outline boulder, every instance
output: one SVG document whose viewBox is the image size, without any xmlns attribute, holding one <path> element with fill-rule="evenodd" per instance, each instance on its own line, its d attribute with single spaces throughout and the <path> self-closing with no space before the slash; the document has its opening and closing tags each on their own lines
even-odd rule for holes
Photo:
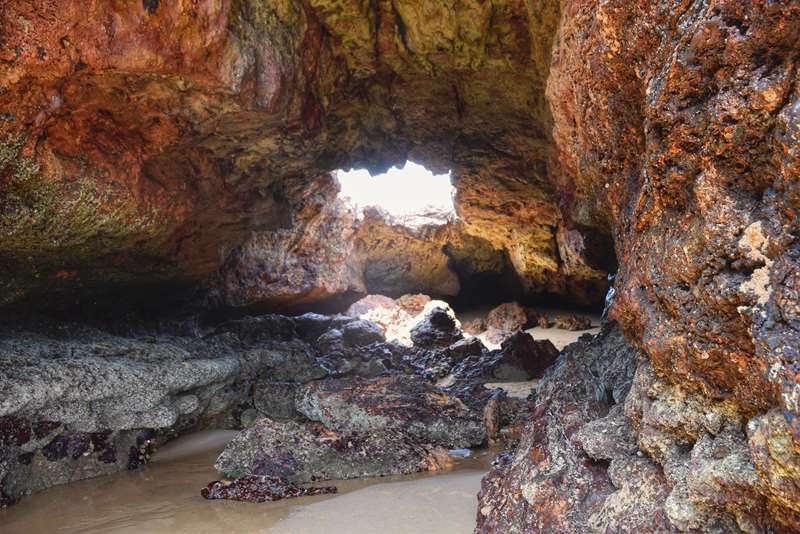
<svg viewBox="0 0 800 534">
<path fill-rule="evenodd" d="M 500 349 L 488 351 L 480 345 L 482 350 L 472 351 L 454 365 L 451 371 L 454 382 L 484 383 L 488 381 L 503 381 L 508 382 L 525 381 L 540 377 L 544 371 L 557 360 L 559 352 L 549 340 L 535 340 L 528 333 L 519 331 L 512 334 L 503 343 Z M 476 338 L 475 343 L 480 344 Z"/>
<path fill-rule="evenodd" d="M 469 338 L 458 341 L 448 347 L 430 350 L 426 349 L 415 349 L 402 354 L 402 361 L 398 362 L 398 367 L 405 368 L 412 372 L 421 374 L 426 380 L 437 381 L 446 377 L 461 362 L 468 359 L 480 359 L 488 355 L 485 346 L 478 338 Z"/>
<path fill-rule="evenodd" d="M 342 352 L 348 349 L 359 348 L 374 343 L 382 342 L 385 340 L 384 333 L 378 325 L 370 321 L 362 320 L 352 320 L 336 328 L 331 328 L 320 335 L 315 342 L 315 346 L 322 355 L 333 352 Z"/>
<path fill-rule="evenodd" d="M 423 318 L 419 316 L 431 300 L 427 295 L 416 294 L 414 295 L 405 295 L 397 299 L 393 299 L 380 295 L 368 295 L 350 306 L 347 311 L 348 315 L 370 321 L 380 326 L 384 333 L 387 341 L 397 341 L 408 346 L 412 346 L 411 329 Z"/>
<path fill-rule="evenodd" d="M 591 329 L 592 325 L 591 319 L 573 314 L 557 315 L 554 320 L 554 324 L 556 328 L 573 331 L 579 331 Z"/>
<path fill-rule="evenodd" d="M 358 266 L 363 273 L 364 284 L 369 292 L 392 295 L 401 295 L 416 291 L 451 296 L 457 295 L 460 290 L 460 281 L 444 248 L 458 230 L 449 217 L 427 219 L 416 217 L 394 217 L 384 210 L 366 206 L 362 211 L 363 216 L 358 232 L 354 237 L 354 251 L 351 257 L 358 262 Z"/>
<path fill-rule="evenodd" d="M 337 488 L 332 486 L 322 487 L 301 487 L 276 477 L 260 476 L 245 476 L 231 481 L 213 481 L 201 490 L 201 496 L 210 500 L 220 499 L 259 503 L 297 497 L 337 493 Z"/>
<path fill-rule="evenodd" d="M 492 362 L 492 378 L 501 381 L 524 381 L 539 377 L 557 360 L 559 352 L 549 340 L 534 340 L 530 334 L 517 331 L 502 343 L 499 353 Z"/>
<path fill-rule="evenodd" d="M 342 329 L 343 340 L 346 347 L 360 347 L 377 342 L 381 342 L 385 340 L 384 333 L 378 325 L 372 322 L 364 320 L 358 320 L 346 324 Z"/>
<path fill-rule="evenodd" d="M 329 429 L 318 423 L 279 422 L 261 418 L 255 425 L 239 433 L 225 448 L 216 461 L 215 468 L 228 477 L 264 476 L 282 479 L 292 483 L 304 483 L 316 480 L 334 480 L 404 474 L 443 468 L 450 463 L 446 449 L 417 441 L 401 430 L 386 428 L 365 432 L 356 430 L 338 431 Z"/>
<path fill-rule="evenodd" d="M 445 347 L 463 338 L 460 328 L 460 324 L 457 320 L 453 311 L 449 306 L 439 301 L 432 301 L 425 306 L 422 314 L 422 318 L 411 330 L 411 339 L 415 346 L 427 347 Z"/>
<path fill-rule="evenodd" d="M 450 448 L 472 447 L 484 443 L 485 429 L 479 415 L 468 409 L 460 400 L 445 393 L 419 378 L 400 375 L 392 375 L 371 379 L 354 378 L 325 380 L 310 383 L 297 394 L 297 409 L 312 421 L 318 421 L 333 431 L 354 431 L 362 433 L 379 433 L 389 430 L 402 432 L 419 443 L 433 444 Z"/>
<path fill-rule="evenodd" d="M 488 314 L 486 318 L 486 326 L 499 330 L 512 332 L 527 328 L 530 322 L 526 309 L 516 302 L 508 302 L 500 305 L 492 309 Z"/>
</svg>

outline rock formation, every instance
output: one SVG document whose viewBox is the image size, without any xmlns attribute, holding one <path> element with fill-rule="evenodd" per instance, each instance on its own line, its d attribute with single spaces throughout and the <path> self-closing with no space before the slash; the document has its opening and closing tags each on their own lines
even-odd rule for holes
<svg viewBox="0 0 800 534">
<path fill-rule="evenodd" d="M 528 314 L 524 308 L 516 302 L 505 303 L 492 309 L 488 314 L 485 322 L 488 327 L 510 332 L 514 332 L 518 330 L 523 330 L 529 326 L 529 319 Z"/>
<path fill-rule="evenodd" d="M 226 476 L 238 480 L 254 476 L 278 477 L 291 483 L 306 483 L 318 480 L 334 480 L 414 473 L 422 471 L 439 469 L 447 465 L 447 449 L 415 441 L 401 431 L 382 429 L 378 432 L 353 430 L 336 432 L 321 425 L 278 422 L 268 419 L 262 419 L 236 436 L 226 447 L 214 466 Z"/>
<path fill-rule="evenodd" d="M 300 487 L 275 477 L 253 476 L 242 477 L 234 481 L 214 481 L 201 490 L 201 495 L 208 500 L 223 499 L 250 502 L 264 502 L 310 495 L 332 494 L 337 492 L 336 487 Z"/>
<path fill-rule="evenodd" d="M 447 449 L 478 446 L 515 421 L 508 404 L 488 406 L 492 398 L 501 399 L 501 390 L 484 388 L 485 383 L 505 380 L 492 374 L 497 365 L 549 365 L 553 360 L 537 360 L 538 354 L 489 352 L 477 339 L 443 346 L 435 336 L 429 344 L 411 346 L 385 340 L 381 326 L 359 318 L 308 314 L 292 317 L 265 315 L 226 321 L 211 327 L 192 322 L 154 325 L 109 324 L 104 329 L 78 324 L 33 323 L 4 329 L 0 343 L 0 506 L 12 503 L 24 495 L 56 485 L 146 465 L 161 444 L 181 434 L 205 428 L 244 429 L 221 456 L 217 467 L 228 477 L 274 477 L 288 484 L 320 480 L 410 473 L 448 466 Z M 224 485 L 209 489 L 209 495 L 266 495 L 283 486 L 274 480 L 247 480 L 232 488 Z M 427 297 L 420 295 L 398 299 L 408 310 L 419 311 L 420 324 L 428 325 L 429 309 L 455 319 Z M 447 339 L 461 336 L 454 322 L 446 333 Z M 446 385 L 438 383 L 445 375 L 452 375 Z M 288 494 L 300 489 L 284 486 Z"/>
<path fill-rule="evenodd" d="M 660 476 L 654 465 L 647 474 L 648 459 L 640 459 L 644 466 L 631 468 L 624 462 L 639 459 L 634 449 L 616 434 L 605 437 L 603 428 L 595 431 L 606 439 L 598 462 L 591 459 L 583 449 L 575 432 L 583 432 L 589 423 L 608 414 L 611 406 L 624 400 L 633 379 L 636 351 L 626 344 L 618 330 L 607 328 L 597 339 L 578 342 L 564 352 L 558 362 L 543 378 L 536 391 L 536 405 L 516 451 L 499 456 L 495 467 L 483 481 L 479 501 L 477 532 L 604 532 L 640 530 L 657 531 L 670 529 L 659 506 L 665 492 L 663 481 L 656 481 L 655 490 L 639 492 L 638 487 L 647 485 L 646 476 Z M 605 456 L 619 458 L 623 474 L 616 487 L 610 477 L 612 465 Z M 623 511 L 616 515 L 612 510 L 621 496 L 612 497 L 621 484 L 631 484 L 634 488 L 622 488 L 619 492 L 630 498 L 618 505 Z M 642 513 L 644 509 L 655 513 Z"/>
<path fill-rule="evenodd" d="M 800 531 L 800 227 L 800 87 L 800 1 L 591 0 L 309 1 L 75 2 L 8 0 L 0 13 L 0 313 L 18 324 L 4 325 L 0 342 L 0 503 L 54 484 L 144 463 L 161 440 L 190 428 L 252 425 L 264 417 L 288 425 L 308 424 L 296 398 L 314 380 L 346 380 L 359 386 L 392 374 L 411 376 L 463 403 L 492 435 L 495 421 L 531 416 L 517 447 L 503 455 L 484 482 L 477 517 L 479 531 L 634 531 Z M 216 322 L 210 330 L 187 324 L 141 329 L 66 323 L 28 325 L 19 312 L 94 312 L 109 322 L 147 309 L 194 314 L 213 308 L 222 317 L 335 303 L 342 309 L 366 293 L 450 295 L 515 288 L 509 299 L 543 298 L 598 305 L 616 271 L 610 317 L 619 324 L 566 350 L 541 380 L 530 402 L 515 404 L 483 388 L 502 360 L 527 377 L 538 374 L 556 355 L 544 347 L 535 366 L 512 354 L 528 340 L 520 335 L 497 352 L 465 338 L 447 308 L 397 300 L 363 303 L 378 326 L 341 316 L 262 316 Z M 409 226 L 373 210 L 361 215 L 337 199 L 336 168 L 362 167 L 377 171 L 410 159 L 453 175 L 457 220 Z"/>
<path fill-rule="evenodd" d="M 547 176 L 550 119 L 544 96 L 551 45 L 558 20 L 558 5 L 552 0 L 528 9 L 514 2 L 420 5 L 416 2 L 346 3 L 242 0 L 177 4 L 158 1 L 124 5 L 106 1 L 84 6 L 58 6 L 42 2 L 9 1 L 0 16 L 4 36 L 0 77 L 0 164 L 3 178 L 2 259 L 3 303 L 40 299 L 91 302 L 111 288 L 132 299 L 199 285 L 231 305 L 319 300 L 363 287 L 341 261 L 350 246 L 348 216 L 331 207 L 330 171 L 359 165 L 377 169 L 412 158 L 437 170 L 452 169 L 458 190 L 457 209 L 469 247 L 480 242 L 509 262 L 531 292 L 550 291 L 583 301 L 600 298 L 605 288 L 603 264 L 584 265 L 580 255 L 560 256 L 558 202 Z M 394 260 L 371 266 L 366 279 L 385 276 Z M 455 289 L 453 275 L 442 271 L 443 295 Z M 309 262 L 311 256 L 332 261 L 326 272 L 316 272 L 323 261 Z"/>
<path fill-rule="evenodd" d="M 797 332 L 797 199 L 797 77 L 800 6 L 796 2 L 770 3 L 731 1 L 675 5 L 653 0 L 632 6 L 627 2 L 564 2 L 547 91 L 554 119 L 554 176 L 564 193 L 564 216 L 579 225 L 609 225 L 613 231 L 620 265 L 612 316 L 620 320 L 629 338 L 645 351 L 655 376 L 681 391 L 647 394 L 696 398 L 704 413 L 724 412 L 729 431 L 688 432 L 669 424 L 668 413 L 660 409 L 650 415 L 662 436 L 660 445 L 649 442 L 647 427 L 637 427 L 639 446 L 663 468 L 672 490 L 665 510 L 674 528 L 710 529 L 716 524 L 746 531 L 800 528 L 798 508 L 787 499 L 787 488 L 797 485 L 797 476 L 789 474 L 800 453 L 797 359 L 800 342 Z M 782 460 L 766 462 L 765 450 L 773 450 Z M 627 411 L 637 423 L 645 406 Z M 727 499 L 732 493 L 742 499 L 737 506 Z M 719 480 L 713 480 L 713 469 L 723 469 Z M 764 432 L 765 421 L 770 421 L 774 432 Z M 717 519 L 721 510 L 728 511 L 727 519 Z M 785 474 L 780 483 L 773 468 Z M 756 501 L 767 497 L 767 509 Z"/>
</svg>

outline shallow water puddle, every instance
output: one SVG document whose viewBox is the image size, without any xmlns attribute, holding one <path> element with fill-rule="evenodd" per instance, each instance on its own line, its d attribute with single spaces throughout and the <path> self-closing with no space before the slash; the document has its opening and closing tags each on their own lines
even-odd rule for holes
<svg viewBox="0 0 800 534">
<path fill-rule="evenodd" d="M 347 532 L 416 533 L 433 532 L 446 534 L 471 532 L 474 525 L 480 479 L 487 470 L 497 451 L 479 450 L 467 458 L 454 458 L 454 468 L 444 472 L 361 480 L 336 481 L 340 494 L 309 497 L 260 504 L 205 500 L 198 493 L 208 482 L 219 478 L 212 465 L 217 455 L 235 432 L 210 431 L 187 436 L 165 446 L 150 465 L 141 470 L 92 479 L 55 487 L 23 499 L 20 503 L 0 512 L 0 530 L 3 534 L 62 533 L 146 533 L 150 534 L 259 533 Z"/>
</svg>

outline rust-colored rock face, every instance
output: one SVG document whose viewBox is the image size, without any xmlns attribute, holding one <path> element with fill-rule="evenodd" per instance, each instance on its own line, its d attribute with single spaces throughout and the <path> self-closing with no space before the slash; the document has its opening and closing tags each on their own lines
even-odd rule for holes
<svg viewBox="0 0 800 534">
<path fill-rule="evenodd" d="M 797 382 L 792 369 L 797 357 L 797 274 L 799 266 L 796 252 L 798 161 L 796 141 L 800 95 L 796 90 L 800 32 L 800 5 L 793 2 L 722 1 L 693 6 L 654 1 L 637 3 L 634 10 L 628 2 L 566 2 L 547 92 L 554 114 L 557 155 L 566 211 L 581 225 L 603 220 L 615 228 L 620 266 L 614 314 L 652 357 L 656 370 L 686 382 L 715 399 L 733 396 L 750 411 L 764 409 L 782 395 L 784 407 L 799 414 Z"/>
<path fill-rule="evenodd" d="M 800 529 L 796 505 L 790 505 L 786 484 L 800 451 L 798 356 L 798 207 L 798 67 L 800 63 L 800 4 L 793 2 L 716 1 L 705 3 L 649 1 L 574 2 L 562 1 L 562 15 L 547 92 L 554 119 L 553 169 L 566 219 L 578 226 L 609 225 L 613 230 L 620 267 L 612 316 L 622 322 L 628 336 L 647 352 L 655 373 L 712 406 L 733 406 L 737 419 L 730 437 L 714 432 L 683 437 L 664 411 L 649 412 L 651 426 L 639 428 L 639 447 L 663 466 L 672 490 L 665 509 L 674 527 L 682 529 L 705 528 L 731 520 L 723 509 L 737 516 L 733 529 Z M 783 411 L 786 428 L 764 429 L 776 412 L 746 420 L 775 407 Z M 727 468 L 703 465 L 714 454 L 730 455 Z M 734 491 L 741 504 L 733 505 L 721 491 Z M 682 457 L 669 447 L 688 447 L 692 455 Z M 690 476 L 676 468 L 689 465 Z M 782 484 L 772 469 L 782 472 Z M 745 424 L 750 441 L 745 445 Z"/>
<path fill-rule="evenodd" d="M 285 197 L 290 203 L 288 211 L 290 217 L 283 228 L 252 233 L 244 243 L 232 251 L 220 270 L 219 295 L 222 303 L 233 306 L 267 303 L 274 305 L 297 305 L 332 298 L 345 293 L 364 293 L 363 269 L 355 250 L 355 241 L 359 228 L 355 213 L 336 198 L 338 186 L 329 175 L 308 184 L 295 180 L 286 180 L 280 185 Z"/>
<path fill-rule="evenodd" d="M 0 222 L 3 304 L 47 296 L 86 294 L 129 284 L 173 286 L 178 282 L 219 290 L 228 304 L 311 302 L 360 288 L 363 282 L 336 258 L 347 254 L 348 224 L 321 200 L 331 170 L 346 166 L 384 167 L 411 157 L 438 170 L 452 169 L 458 188 L 457 206 L 467 236 L 482 240 L 507 257 L 529 291 L 570 294 L 574 288 L 586 289 L 580 300 L 598 300 L 605 288 L 603 267 L 563 259 L 556 234 L 562 223 L 547 169 L 551 123 L 543 93 L 559 11 L 555 0 L 521 4 L 515 1 L 422 3 L 411 1 L 356 2 L 227 0 L 222 2 L 94 2 L 89 5 L 16 0 L 5 3 L 0 18 L 0 128 L 3 217 Z M 325 274 L 307 260 L 323 242 L 334 267 Z M 452 274 L 442 270 L 426 283 L 442 284 L 448 294 L 457 290 Z"/>
</svg>

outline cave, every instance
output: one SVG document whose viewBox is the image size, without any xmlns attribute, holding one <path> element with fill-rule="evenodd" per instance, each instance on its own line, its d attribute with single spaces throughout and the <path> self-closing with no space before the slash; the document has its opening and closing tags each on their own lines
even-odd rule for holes
<svg viewBox="0 0 800 534">
<path fill-rule="evenodd" d="M 8 0 L 0 12 L 0 532 L 198 531 L 277 532 L 797 532 L 800 519 L 800 2 L 621 0 L 372 0 L 111 1 Z"/>
</svg>

